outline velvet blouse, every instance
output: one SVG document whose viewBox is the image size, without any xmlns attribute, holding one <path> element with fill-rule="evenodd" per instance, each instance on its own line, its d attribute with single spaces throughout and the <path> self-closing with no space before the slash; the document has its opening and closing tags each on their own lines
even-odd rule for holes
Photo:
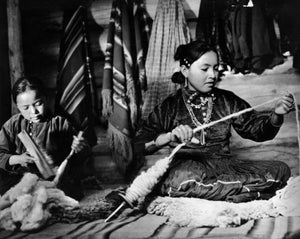
<svg viewBox="0 0 300 239">
<path fill-rule="evenodd" d="M 224 121 L 205 129 L 205 133 L 206 142 L 204 145 L 189 143 L 181 150 L 187 150 L 191 149 L 198 152 L 209 153 L 230 154 L 230 147 L 231 127 L 243 138 L 259 142 L 273 139 L 279 131 L 281 125 L 274 125 L 271 120 L 273 111 L 260 111 L 253 110 L 237 117 Z M 149 142 L 156 139 L 161 134 L 170 132 L 179 125 L 188 125 L 195 129 L 196 126 L 193 122 L 185 104 L 181 94 L 187 93 L 180 88 L 177 92 L 171 95 L 155 108 L 145 121 L 143 121 L 138 131 L 134 140 L 134 150 L 136 154 L 148 154 L 145 150 L 145 143 Z M 249 103 L 239 97 L 232 92 L 218 88 L 214 88 L 212 92 L 214 96 L 212 112 L 210 121 L 216 121 L 226 116 L 240 111 L 250 107 Z M 202 110 L 193 108 L 194 114 L 199 121 L 203 122 Z M 199 139 L 200 134 L 196 132 L 195 137 Z M 174 147 L 174 142 L 169 144 Z"/>
</svg>

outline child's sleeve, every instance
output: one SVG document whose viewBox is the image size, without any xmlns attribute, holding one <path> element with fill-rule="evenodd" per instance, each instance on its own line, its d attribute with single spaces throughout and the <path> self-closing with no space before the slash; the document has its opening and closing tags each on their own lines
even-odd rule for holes
<svg viewBox="0 0 300 239">
<path fill-rule="evenodd" d="M 6 170 L 6 171 L 10 171 L 8 165 L 9 158 L 12 156 L 14 151 L 15 151 L 15 147 L 13 143 L 12 144 L 11 133 L 9 129 L 8 124 L 4 124 L 0 131 L 0 168 Z"/>
</svg>

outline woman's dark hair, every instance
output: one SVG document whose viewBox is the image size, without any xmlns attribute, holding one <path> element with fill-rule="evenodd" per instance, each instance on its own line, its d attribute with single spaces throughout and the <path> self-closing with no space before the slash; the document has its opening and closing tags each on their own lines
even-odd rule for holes
<svg viewBox="0 0 300 239">
<path fill-rule="evenodd" d="M 41 80 L 39 78 L 35 77 L 21 77 L 15 82 L 12 88 L 12 95 L 14 103 L 16 103 L 17 96 L 22 93 L 28 90 L 33 90 L 37 91 L 40 95 L 45 96 L 46 96 L 46 92 Z"/>
<path fill-rule="evenodd" d="M 184 45 L 180 45 L 177 49 L 174 58 L 177 62 L 179 59 L 179 62 L 180 66 L 185 65 L 188 69 L 192 63 L 197 60 L 203 55 L 208 52 L 212 51 L 216 53 L 217 53 L 216 48 L 211 45 L 202 41 L 200 41 L 196 40 Z M 179 71 L 180 72 L 175 72 L 172 76 L 172 80 L 174 83 L 178 83 L 180 84 L 184 83 L 185 79 L 184 75 Z"/>
</svg>

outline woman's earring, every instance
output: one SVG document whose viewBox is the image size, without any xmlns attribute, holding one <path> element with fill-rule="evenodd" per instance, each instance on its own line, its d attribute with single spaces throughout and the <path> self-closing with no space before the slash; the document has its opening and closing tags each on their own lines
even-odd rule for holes
<svg viewBox="0 0 300 239">
<path fill-rule="evenodd" d="M 185 89 L 188 85 L 188 79 L 189 78 L 185 77 L 184 85 Z"/>
</svg>

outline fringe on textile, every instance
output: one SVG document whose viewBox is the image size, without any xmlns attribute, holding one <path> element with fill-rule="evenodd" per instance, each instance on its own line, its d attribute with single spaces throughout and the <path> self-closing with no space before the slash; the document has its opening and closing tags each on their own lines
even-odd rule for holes
<svg viewBox="0 0 300 239">
<path fill-rule="evenodd" d="M 102 89 L 101 93 L 102 97 L 102 115 L 107 119 L 112 112 L 113 111 L 112 100 L 112 90 L 108 89 Z"/>
<path fill-rule="evenodd" d="M 118 168 L 124 176 L 127 172 L 129 164 L 131 163 L 133 158 L 132 147 L 132 138 L 127 135 L 124 134 L 113 126 L 113 125 L 109 123 L 107 133 L 107 137 L 109 141 L 109 144 L 111 147 L 113 159 L 115 162 Z"/>
<path fill-rule="evenodd" d="M 130 87 L 127 92 L 129 100 L 128 107 L 129 105 L 130 112 L 129 110 L 130 116 L 130 126 L 133 132 L 135 131 L 135 127 L 138 121 L 138 119 L 140 114 L 139 110 L 141 109 L 137 106 L 139 105 L 136 95 L 136 92 L 134 88 L 132 87 Z"/>
</svg>

